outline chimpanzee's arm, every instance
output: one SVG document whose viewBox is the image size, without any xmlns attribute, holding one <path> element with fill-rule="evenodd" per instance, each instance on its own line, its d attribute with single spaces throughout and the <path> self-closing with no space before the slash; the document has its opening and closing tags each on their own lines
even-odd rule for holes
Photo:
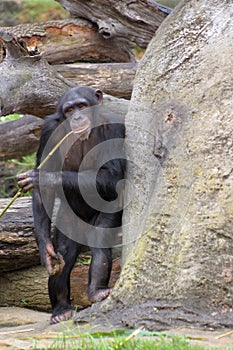
<svg viewBox="0 0 233 350">
<path fill-rule="evenodd" d="M 85 170 L 78 172 L 71 171 L 55 172 L 50 172 L 42 171 L 40 179 L 40 186 L 47 188 L 54 188 L 55 191 L 59 186 L 63 187 L 65 191 L 75 192 L 79 195 L 81 193 L 90 192 L 96 189 L 103 198 L 110 201 L 116 199 L 117 195 L 116 186 L 119 181 L 124 178 L 125 168 L 125 159 L 117 159 L 110 161 L 101 167 L 99 171 L 95 170 Z"/>
<path fill-rule="evenodd" d="M 34 178 L 32 177 L 34 181 L 33 186 L 33 210 L 35 233 L 36 238 L 38 246 L 40 251 L 41 261 L 44 266 L 45 264 L 50 275 L 53 271 L 53 259 L 57 259 L 56 253 L 54 251 L 53 246 L 51 242 L 51 219 L 54 205 L 55 195 L 55 190 L 53 186 L 46 188 L 46 191 L 43 191 L 43 200 L 42 201 L 41 190 L 38 185 L 39 179 L 37 169 L 34 172 Z M 47 143 L 51 135 L 58 125 L 59 124 L 56 118 L 56 114 L 49 117 L 45 120 L 41 135 L 39 148 L 37 154 L 37 160 L 36 169 L 40 165 L 42 156 Z M 44 199 L 46 202 L 46 209 L 45 209 L 43 201 Z M 45 196 L 48 198 L 44 198 Z"/>
<path fill-rule="evenodd" d="M 52 133 L 56 128 L 57 124 L 58 124 L 55 118 L 56 114 L 46 119 L 43 127 L 41 135 L 39 148 L 37 153 L 36 168 L 23 174 L 19 174 L 17 178 L 19 186 L 22 188 L 23 192 L 27 192 L 29 189 L 33 189 L 32 197 L 33 207 L 33 211 L 35 234 L 37 242 L 40 252 L 41 260 L 42 264 L 46 266 L 49 273 L 52 273 L 52 259 L 56 259 L 56 255 L 53 248 L 50 238 L 51 222 L 51 217 L 53 209 L 55 195 L 53 187 L 48 188 L 44 191 L 43 196 L 48 196 L 49 200 L 46 200 L 46 211 L 43 203 L 39 186 L 39 179 L 37 167 L 39 166 L 44 149 Z"/>
</svg>

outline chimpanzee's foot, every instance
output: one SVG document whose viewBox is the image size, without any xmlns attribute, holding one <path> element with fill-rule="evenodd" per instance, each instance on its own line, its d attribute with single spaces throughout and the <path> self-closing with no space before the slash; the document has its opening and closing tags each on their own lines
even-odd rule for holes
<svg viewBox="0 0 233 350">
<path fill-rule="evenodd" d="M 69 319 L 73 318 L 76 313 L 73 309 L 60 309 L 60 311 L 56 312 L 53 313 L 50 320 L 50 324 L 56 324 L 60 322 L 69 320 Z"/>
<path fill-rule="evenodd" d="M 99 302 L 105 299 L 109 296 L 112 291 L 112 288 L 108 288 L 104 289 L 100 289 L 89 295 L 89 300 L 92 302 Z"/>
</svg>

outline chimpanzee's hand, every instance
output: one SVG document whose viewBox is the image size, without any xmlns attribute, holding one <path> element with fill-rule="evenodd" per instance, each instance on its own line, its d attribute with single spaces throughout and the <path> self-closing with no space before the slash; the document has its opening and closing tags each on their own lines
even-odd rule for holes
<svg viewBox="0 0 233 350">
<path fill-rule="evenodd" d="M 18 174 L 16 178 L 18 183 L 18 185 L 22 190 L 25 193 L 31 189 L 32 189 L 38 186 L 39 184 L 39 173 L 38 171 L 33 169 L 34 170 L 30 170 L 24 173 Z"/>
<path fill-rule="evenodd" d="M 46 250 L 45 263 L 47 271 L 50 276 L 53 275 L 60 274 L 62 271 L 64 267 L 65 263 L 62 256 L 58 251 L 57 255 L 54 250 L 54 248 L 51 242 L 48 242 L 46 246 Z"/>
</svg>

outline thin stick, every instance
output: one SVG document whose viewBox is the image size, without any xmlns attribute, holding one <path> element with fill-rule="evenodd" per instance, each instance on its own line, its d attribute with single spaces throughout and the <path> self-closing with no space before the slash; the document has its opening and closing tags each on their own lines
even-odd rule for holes
<svg viewBox="0 0 233 350">
<path fill-rule="evenodd" d="M 40 170 L 44 165 L 51 157 L 54 153 L 65 140 L 65 139 L 73 133 L 73 131 L 71 131 L 63 137 L 55 146 L 49 153 L 46 157 L 38 167 L 37 170 Z"/>
<path fill-rule="evenodd" d="M 0 335 L 5 335 L 19 333 L 27 332 L 31 331 L 29 332 L 36 330 L 33 328 L 28 328 L 30 329 L 26 329 L 16 330 L 10 331 L 0 332 Z"/>
<path fill-rule="evenodd" d="M 8 209 L 14 202 L 17 198 L 21 196 L 22 192 L 21 188 L 10 201 L 4 208 L 1 212 L 0 215 L 0 219 Z"/>
<path fill-rule="evenodd" d="M 229 331 L 216 337 L 215 339 L 221 339 L 222 338 L 233 334 L 233 330 Z"/>
<path fill-rule="evenodd" d="M 37 168 L 37 170 L 40 170 L 44 165 L 51 157 L 54 153 L 65 140 L 65 139 L 73 133 L 73 131 L 71 131 L 65 135 L 55 146 L 49 153 Z M 0 219 L 8 209 L 14 202 L 18 197 L 20 197 L 23 192 L 22 193 L 22 189 L 19 189 L 17 193 L 15 195 L 10 201 L 4 208 L 1 212 L 0 215 Z"/>
</svg>

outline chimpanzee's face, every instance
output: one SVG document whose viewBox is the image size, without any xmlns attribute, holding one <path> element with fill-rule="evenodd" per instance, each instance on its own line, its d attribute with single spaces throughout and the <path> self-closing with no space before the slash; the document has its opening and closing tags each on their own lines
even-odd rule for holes
<svg viewBox="0 0 233 350">
<path fill-rule="evenodd" d="M 60 111 L 66 120 L 67 119 L 69 121 L 71 128 L 74 132 L 74 133 L 79 134 L 81 140 L 84 140 L 88 138 L 91 131 L 92 125 L 91 126 L 93 112 L 91 107 L 102 103 L 102 92 L 99 90 L 95 90 L 91 88 L 87 87 L 80 87 L 71 89 L 64 94 L 59 103 L 59 107 Z"/>
</svg>

